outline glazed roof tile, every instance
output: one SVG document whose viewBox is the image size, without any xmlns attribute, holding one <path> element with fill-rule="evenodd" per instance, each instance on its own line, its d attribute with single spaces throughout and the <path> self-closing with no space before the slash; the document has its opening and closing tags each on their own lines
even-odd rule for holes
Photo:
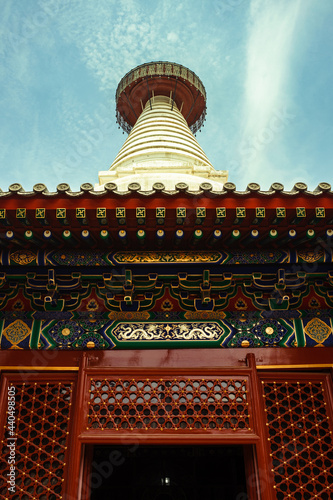
<svg viewBox="0 0 333 500">
<path fill-rule="evenodd" d="M 260 185 L 256 183 L 250 183 L 245 191 L 238 191 L 235 184 L 230 182 L 225 183 L 221 191 L 214 191 L 210 182 L 205 182 L 200 185 L 200 190 L 194 191 L 189 190 L 188 185 L 184 183 L 177 183 L 174 190 L 166 190 L 163 184 L 159 182 L 155 183 L 152 190 L 148 191 L 142 191 L 139 183 L 129 183 L 127 191 L 118 191 L 115 183 L 110 182 L 103 185 L 104 189 L 99 190 L 95 190 L 91 183 L 86 183 L 82 184 L 79 191 L 72 191 L 68 183 L 63 183 L 59 184 L 56 191 L 50 192 L 44 184 L 40 183 L 34 185 L 32 191 L 25 191 L 21 184 L 17 183 L 11 184 L 6 192 L 0 189 L 0 198 L 6 198 L 12 196 L 32 197 L 41 194 L 46 197 L 55 197 L 64 194 L 70 198 L 74 197 L 79 198 L 88 194 L 97 197 L 103 197 L 111 192 L 120 197 L 127 196 L 133 193 L 137 193 L 143 196 L 149 196 L 159 192 L 169 196 L 174 196 L 180 193 L 184 193 L 195 196 L 205 194 L 209 196 L 233 195 L 237 197 L 246 197 L 250 195 L 271 196 L 278 194 L 285 196 L 296 196 L 300 194 L 305 194 L 310 197 L 320 195 L 325 193 L 332 194 L 331 185 L 325 182 L 319 183 L 315 190 L 309 191 L 307 185 L 302 182 L 297 182 L 290 191 L 285 190 L 283 185 L 279 183 L 273 183 L 268 191 L 261 190 Z"/>
</svg>

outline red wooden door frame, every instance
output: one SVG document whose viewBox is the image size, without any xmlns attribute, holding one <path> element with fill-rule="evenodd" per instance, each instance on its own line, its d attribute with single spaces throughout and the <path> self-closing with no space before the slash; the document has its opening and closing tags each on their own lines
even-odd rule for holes
<svg viewBox="0 0 333 500">
<path fill-rule="evenodd" d="M 68 497 L 80 500 L 85 500 L 89 498 L 89 486 L 84 479 L 89 473 L 89 452 L 91 455 L 91 445 L 98 444 L 123 444 L 136 442 L 144 444 L 220 444 L 252 445 L 253 452 L 245 453 L 246 469 L 249 478 L 248 493 L 250 500 L 272 500 L 272 489 L 269 484 L 272 480 L 270 472 L 268 451 L 264 437 L 265 428 L 264 421 L 264 413 L 261 396 L 259 392 L 260 386 L 255 364 L 254 354 L 247 356 L 247 365 L 243 368 L 234 368 L 208 367 L 206 358 L 206 366 L 183 368 L 181 358 L 171 367 L 147 367 L 147 363 L 142 363 L 134 368 L 130 366 L 113 367 L 89 366 L 87 357 L 82 363 L 79 375 L 78 388 L 78 398 L 84 411 L 76 412 L 75 431 L 72 436 L 75 443 L 74 461 L 71 465 L 71 476 L 78 479 L 78 481 L 72 481 Z M 117 376 L 121 374 L 126 377 L 147 375 L 147 373 L 162 376 L 173 374 L 186 374 L 199 377 L 203 377 L 213 373 L 217 376 L 235 377 L 241 375 L 248 376 L 250 405 L 255 418 L 251 414 L 251 419 L 253 426 L 253 433 L 247 433 L 234 432 L 218 435 L 217 432 L 213 435 L 206 433 L 197 434 L 186 432 L 175 435 L 158 435 L 139 433 L 118 433 L 106 430 L 102 431 L 87 428 L 87 412 L 90 392 L 90 377 L 94 376 L 103 378 L 112 375 Z M 84 459 L 83 447 L 87 444 L 88 456 Z M 128 361 L 131 357 L 131 353 L 128 353 Z"/>
</svg>

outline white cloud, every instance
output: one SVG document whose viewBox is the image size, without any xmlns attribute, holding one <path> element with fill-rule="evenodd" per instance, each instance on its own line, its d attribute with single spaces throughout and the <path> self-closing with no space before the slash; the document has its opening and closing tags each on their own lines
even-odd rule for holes
<svg viewBox="0 0 333 500">
<path fill-rule="evenodd" d="M 290 62 L 293 51 L 293 40 L 296 35 L 296 27 L 301 4 L 300 0 L 282 0 L 271 2 L 264 0 L 252 0 L 251 4 L 248 34 L 246 65 L 244 110 L 244 127 L 242 135 L 242 145 L 250 142 L 264 131 L 272 129 L 271 124 L 274 116 L 287 108 L 291 111 L 289 93 Z M 265 164 L 266 148 L 255 147 L 256 153 L 253 163 L 244 154 L 242 158 L 243 167 L 247 169 L 251 162 L 251 172 L 254 177 Z M 282 130 L 274 132 L 277 136 Z"/>
<path fill-rule="evenodd" d="M 167 34 L 167 40 L 173 43 L 174 43 L 178 41 L 178 36 L 175 32 L 171 32 Z"/>
<path fill-rule="evenodd" d="M 205 65 L 212 64 L 219 58 L 217 50 L 220 35 L 209 32 L 201 33 L 201 45 L 202 49 L 198 55 L 197 38 L 193 36 L 193 12 L 190 1 L 186 0 L 172 8 L 169 0 L 157 0 L 154 4 L 154 8 L 144 7 L 139 3 L 127 0 L 112 3 L 108 0 L 98 0 L 93 3 L 87 2 L 79 3 L 80 9 L 73 7 L 73 3 L 68 4 L 67 8 L 59 14 L 58 23 L 61 34 L 68 43 L 73 44 L 78 48 L 81 59 L 97 79 L 102 90 L 114 90 L 117 84 L 124 74 L 137 65 L 153 60 L 174 60 L 195 69 L 200 64 Z"/>
</svg>

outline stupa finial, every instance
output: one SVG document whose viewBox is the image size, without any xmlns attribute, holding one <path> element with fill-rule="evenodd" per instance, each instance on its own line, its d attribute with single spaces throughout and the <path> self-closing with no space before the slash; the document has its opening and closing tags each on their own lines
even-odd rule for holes
<svg viewBox="0 0 333 500">
<path fill-rule="evenodd" d="M 199 130 L 205 119 L 206 113 L 206 92 L 203 84 L 195 73 L 182 65 L 176 63 L 159 61 L 161 62 L 152 62 L 143 64 L 133 69 L 124 76 L 117 87 L 116 94 L 117 121 L 122 128 L 128 132 L 132 129 L 146 103 L 154 96 L 160 95 L 170 97 L 177 106 L 186 120 L 191 130 L 194 134 Z"/>
</svg>

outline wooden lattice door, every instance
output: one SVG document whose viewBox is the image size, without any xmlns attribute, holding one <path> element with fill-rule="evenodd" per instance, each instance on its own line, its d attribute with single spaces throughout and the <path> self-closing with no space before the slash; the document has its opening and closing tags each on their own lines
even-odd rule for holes
<svg viewBox="0 0 333 500">
<path fill-rule="evenodd" d="M 332 402 L 331 379 L 329 375 L 319 374 L 286 373 L 265 375 L 262 379 L 262 385 L 265 408 L 267 432 L 267 437 L 270 447 L 271 466 L 274 478 L 274 492 L 276 500 L 283 500 L 289 498 L 296 500 L 310 500 L 315 499 L 328 500 L 333 497 L 333 441 Z"/>
<path fill-rule="evenodd" d="M 68 468 L 70 427 L 72 416 L 72 405 L 75 381 L 73 375 L 69 374 L 56 375 L 52 374 L 34 374 L 30 372 L 16 374 L 12 373 L 3 374 L 1 388 L 1 407 L 9 410 L 2 412 L 1 432 L 0 479 L 0 498 L 15 500 L 53 500 L 62 499 L 66 488 L 66 473 Z M 14 488 L 10 490 L 10 474 L 12 470 Z M 15 397 L 15 404 L 11 405 L 11 401 L 10 397 Z"/>
</svg>

